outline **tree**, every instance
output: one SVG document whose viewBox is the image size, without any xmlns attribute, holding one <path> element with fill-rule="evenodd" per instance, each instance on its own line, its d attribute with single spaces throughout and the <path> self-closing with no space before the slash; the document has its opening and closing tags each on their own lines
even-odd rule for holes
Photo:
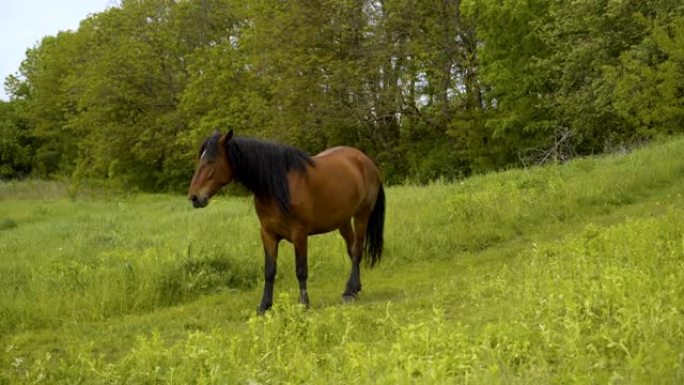
<svg viewBox="0 0 684 385">
<path fill-rule="evenodd" d="M 18 106 L 18 102 L 8 102 L 0 101 L 0 179 L 21 177 L 26 175 L 30 172 L 31 152 L 30 140 L 28 134 L 26 124 L 21 118 L 17 110 Z"/>
<path fill-rule="evenodd" d="M 372 0 L 242 0 L 123 0 L 120 5 L 84 20 L 77 31 L 59 33 L 30 48 L 17 76 L 9 77 L 6 84 L 13 97 L 11 111 L 3 119 L 6 140 L 2 144 L 4 172 L 15 176 L 30 155 L 31 172 L 41 176 L 60 175 L 101 178 L 146 190 L 182 189 L 188 180 L 199 141 L 213 131 L 234 128 L 241 134 L 270 138 L 300 146 L 312 153 L 340 144 L 360 147 L 376 160 L 390 183 L 410 178 L 426 181 L 441 177 L 456 178 L 514 165 L 566 160 L 575 155 L 597 153 L 623 143 L 682 131 L 682 8 L 678 1 L 598 0 L 557 1 L 547 0 Z"/>
<path fill-rule="evenodd" d="M 77 158 L 78 135 L 69 128 L 68 121 L 76 113 L 75 102 L 69 90 L 69 80 L 75 78 L 74 69 L 83 57 L 79 38 L 75 33 L 63 32 L 55 36 L 44 38 L 38 46 L 27 51 L 27 56 L 20 68 L 21 77 L 14 76 L 7 80 L 15 102 L 22 107 L 16 111 L 27 126 L 27 135 L 34 143 L 34 151 L 32 155 L 32 171 L 38 175 L 46 176 L 59 170 L 73 168 Z"/>
<path fill-rule="evenodd" d="M 635 135 L 648 138 L 660 135 L 670 135 L 684 131 L 684 57 L 684 17 L 680 16 L 669 19 L 651 19 L 641 16 L 641 23 L 645 25 L 649 32 L 642 42 L 621 55 L 619 64 L 605 70 L 616 81 L 614 106 L 618 113 L 636 128 Z"/>
</svg>

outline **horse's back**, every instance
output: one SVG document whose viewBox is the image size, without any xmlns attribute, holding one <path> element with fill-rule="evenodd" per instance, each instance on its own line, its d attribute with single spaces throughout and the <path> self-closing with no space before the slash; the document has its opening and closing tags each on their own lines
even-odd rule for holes
<svg viewBox="0 0 684 385">
<path fill-rule="evenodd" d="M 356 215 L 371 210 L 381 183 L 378 169 L 370 158 L 359 150 L 351 147 L 336 147 L 324 151 L 313 157 L 313 166 L 308 168 L 304 176 L 291 182 L 293 207 L 298 211 L 304 221 L 310 225 L 309 233 L 320 233 L 333 230 Z"/>
<path fill-rule="evenodd" d="M 346 184 L 357 188 L 362 193 L 369 189 L 375 196 L 375 192 L 380 184 L 380 178 L 379 171 L 371 159 L 364 152 L 352 147 L 341 146 L 328 149 L 315 156 L 314 161 L 313 173 L 317 175 L 322 185 L 335 186 L 342 184 Z"/>
</svg>

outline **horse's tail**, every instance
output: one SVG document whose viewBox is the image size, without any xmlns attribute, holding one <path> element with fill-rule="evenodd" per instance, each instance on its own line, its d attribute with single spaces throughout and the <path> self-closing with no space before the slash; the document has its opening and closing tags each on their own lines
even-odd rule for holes
<svg viewBox="0 0 684 385">
<path fill-rule="evenodd" d="M 383 236 L 385 216 L 385 193 L 381 183 L 374 207 L 370 215 L 367 227 L 365 240 L 364 249 L 368 257 L 367 262 L 371 268 L 375 265 L 380 262 L 383 250 Z"/>
</svg>

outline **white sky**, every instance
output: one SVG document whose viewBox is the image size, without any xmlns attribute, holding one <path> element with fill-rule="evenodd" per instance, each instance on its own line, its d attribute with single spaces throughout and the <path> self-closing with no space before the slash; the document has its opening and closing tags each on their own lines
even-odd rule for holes
<svg viewBox="0 0 684 385">
<path fill-rule="evenodd" d="M 21 63 L 25 57 L 26 49 L 34 47 L 44 36 L 55 35 L 60 31 L 75 30 L 79 27 L 79 22 L 91 14 L 101 12 L 111 6 L 116 6 L 119 2 L 115 0 L 0 0 L 0 100 L 8 100 L 4 87 L 5 78 L 9 75 L 17 72 Z"/>
</svg>

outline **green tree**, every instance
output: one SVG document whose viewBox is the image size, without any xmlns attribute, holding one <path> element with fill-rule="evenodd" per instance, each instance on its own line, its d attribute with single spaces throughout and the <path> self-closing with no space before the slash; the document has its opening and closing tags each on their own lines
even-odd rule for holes
<svg viewBox="0 0 684 385">
<path fill-rule="evenodd" d="M 478 51 L 480 65 L 477 70 L 486 90 L 484 97 L 488 108 L 485 131 L 490 139 L 486 145 L 497 147 L 488 158 L 498 157 L 493 166 L 500 166 L 514 162 L 525 148 L 533 148 L 543 144 L 546 137 L 560 128 L 562 124 L 554 114 L 552 96 L 554 92 L 554 77 L 549 73 L 551 68 L 545 66 L 544 60 L 552 54 L 549 43 L 545 41 L 542 28 L 552 21 L 548 0 L 513 1 L 473 0 L 464 2 L 463 9 L 468 16 L 476 20 L 478 40 L 482 42 Z"/>
<path fill-rule="evenodd" d="M 82 69 L 79 77 L 73 80 L 73 86 L 77 91 L 78 113 L 70 122 L 70 127 L 81 134 L 80 151 L 81 168 L 87 168 L 89 174 L 101 177 L 117 179 L 147 189 L 159 188 L 165 158 L 174 147 L 176 133 L 184 128 L 177 111 L 178 100 L 177 95 L 184 87 L 185 76 L 182 70 L 182 56 L 177 52 L 170 26 L 172 1 L 123 1 L 122 6 L 92 17 L 84 23 L 79 31 L 90 43 L 89 57 Z"/>
<path fill-rule="evenodd" d="M 594 0 L 563 2 L 540 0 L 522 2 L 485 0 L 472 0 L 467 2 L 467 13 L 477 19 L 481 63 L 480 72 L 488 90 L 486 96 L 492 108 L 487 114 L 487 124 L 496 136 L 509 144 L 497 153 L 508 153 L 507 162 L 511 163 L 516 157 L 530 161 L 563 160 L 572 155 L 597 153 L 611 147 L 612 143 L 633 140 L 636 136 L 634 114 L 627 105 L 619 100 L 621 95 L 627 95 L 626 89 L 639 88 L 638 76 L 623 77 L 620 85 L 617 81 L 616 68 L 631 61 L 626 53 L 640 44 L 650 31 L 641 19 L 652 20 L 660 15 L 680 15 L 682 8 L 673 1 L 663 0 L 654 2 Z M 653 83 L 645 87 L 646 93 L 653 89 Z"/>
<path fill-rule="evenodd" d="M 180 19 L 189 27 L 183 34 L 191 37 L 203 36 L 203 40 L 195 40 L 185 59 L 187 63 L 188 82 L 181 95 L 181 108 L 190 126 L 186 136 L 196 142 L 214 130 L 225 130 L 232 128 L 243 134 L 263 134 L 264 120 L 266 107 L 263 103 L 264 93 L 262 82 L 254 72 L 249 70 L 250 64 L 242 48 L 241 32 L 244 27 L 244 5 L 240 2 L 232 0 L 220 0 L 209 5 L 205 2 L 200 4 L 182 3 L 187 8 L 179 12 Z M 191 29 L 198 26 L 203 26 L 199 32 Z"/>
<path fill-rule="evenodd" d="M 678 16 L 669 20 L 648 19 L 644 17 L 640 21 L 648 27 L 649 33 L 640 44 L 623 53 L 619 64 L 606 69 L 607 74 L 613 77 L 616 83 L 614 104 L 618 113 L 636 128 L 635 134 L 640 137 L 649 138 L 659 135 L 670 135 L 683 132 L 684 126 L 684 16 Z"/>
<path fill-rule="evenodd" d="M 8 84 L 14 100 L 23 107 L 17 111 L 28 126 L 28 135 L 34 142 L 32 165 L 33 172 L 41 177 L 61 170 L 74 168 L 77 157 L 77 148 L 78 140 L 77 133 L 70 129 L 68 122 L 76 112 L 75 102 L 70 91 L 70 82 L 76 75 L 73 71 L 77 64 L 84 56 L 79 36 L 70 32 L 62 32 L 55 36 L 44 38 L 39 45 L 27 51 L 27 57 L 22 63 L 19 76 L 9 77 Z"/>
<path fill-rule="evenodd" d="M 31 153 L 30 139 L 28 133 L 26 122 L 21 117 L 17 110 L 18 106 L 18 102 L 8 102 L 0 101 L 0 179 L 20 177 L 27 175 L 30 171 Z"/>
<path fill-rule="evenodd" d="M 440 177 L 454 178 L 518 164 L 565 160 L 574 155 L 597 153 L 621 143 L 682 131 L 682 6 L 676 0 L 579 0 L 571 2 L 544 0 L 375 0 L 285 0 L 122 0 L 119 6 L 85 19 L 77 30 L 45 38 L 28 52 L 17 76 L 9 77 L 6 84 L 13 98 L 11 112 L 3 112 L 3 164 L 6 175 L 15 175 L 30 156 L 31 171 L 39 176 L 63 175 L 102 178 L 146 190 L 180 189 L 186 186 L 199 140 L 213 131 L 232 128 L 243 134 L 276 139 L 303 147 L 311 153 L 339 144 L 358 146 L 375 158 L 391 183 L 410 177 L 425 181 Z"/>
</svg>

